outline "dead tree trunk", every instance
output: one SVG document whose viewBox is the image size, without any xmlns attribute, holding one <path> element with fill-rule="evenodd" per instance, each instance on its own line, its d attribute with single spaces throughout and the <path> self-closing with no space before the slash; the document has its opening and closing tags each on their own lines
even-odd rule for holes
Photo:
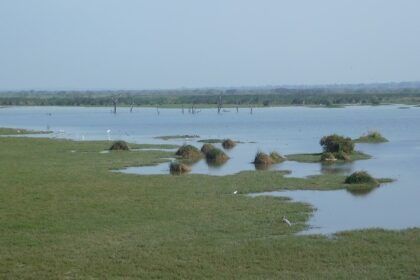
<svg viewBox="0 0 420 280">
<path fill-rule="evenodd" d="M 223 104 L 222 101 L 222 97 L 220 94 L 218 102 L 218 114 L 220 114 Z"/>
<path fill-rule="evenodd" d="M 131 102 L 130 113 L 134 112 L 133 111 L 134 103 L 134 101 Z"/>
<path fill-rule="evenodd" d="M 117 112 L 117 107 L 119 96 L 114 96 L 112 97 L 113 109 L 113 113 L 116 114 Z"/>
</svg>

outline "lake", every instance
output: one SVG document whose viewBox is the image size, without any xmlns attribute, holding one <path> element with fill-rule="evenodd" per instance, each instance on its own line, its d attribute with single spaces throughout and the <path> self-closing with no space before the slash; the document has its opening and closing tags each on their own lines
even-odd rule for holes
<svg viewBox="0 0 420 280">
<path fill-rule="evenodd" d="M 0 127 L 10 127 L 54 131 L 48 137 L 82 140 L 109 140 L 121 139 L 136 143 L 152 143 L 179 144 L 187 143 L 201 147 L 197 140 L 211 138 L 230 138 L 242 142 L 233 149 L 227 152 L 231 159 L 224 165 L 217 167 L 210 166 L 203 160 L 192 166 L 192 173 L 220 176 L 256 168 L 251 163 L 257 151 L 271 152 L 275 150 L 282 154 L 320 152 L 319 139 L 325 135 L 336 133 L 355 138 L 371 130 L 379 130 L 391 142 L 380 144 L 358 144 L 356 148 L 373 156 L 370 160 L 341 164 L 325 165 L 317 163 L 299 163 L 287 161 L 272 167 L 273 170 L 291 170 L 290 176 L 300 177 L 333 172 L 341 174 L 348 174 L 357 170 L 365 170 L 377 177 L 384 177 L 396 179 L 393 183 L 384 185 L 365 195 L 353 195 L 345 190 L 333 191 L 289 191 L 264 193 L 255 195 L 286 196 L 298 201 L 308 202 L 317 209 L 309 220 L 310 228 L 303 234 L 330 234 L 338 231 L 379 227 L 387 229 L 402 229 L 420 226 L 420 185 L 416 177 L 420 163 L 420 108 L 414 107 L 403 110 L 397 105 L 389 106 L 352 106 L 338 109 L 298 107 L 254 108 L 252 115 L 248 109 L 230 110 L 217 115 L 217 109 L 203 109 L 197 114 L 182 113 L 181 109 L 160 109 L 158 114 L 156 108 L 135 108 L 131 114 L 128 108 L 119 108 L 117 115 L 111 114 L 111 108 L 59 107 L 9 107 L 0 109 Z M 127 168 L 124 172 L 143 174 L 164 174 L 169 177 L 168 162 L 157 166 Z M 186 135 L 200 135 L 200 138 L 183 139 L 166 141 L 154 137 L 165 135 Z"/>
</svg>

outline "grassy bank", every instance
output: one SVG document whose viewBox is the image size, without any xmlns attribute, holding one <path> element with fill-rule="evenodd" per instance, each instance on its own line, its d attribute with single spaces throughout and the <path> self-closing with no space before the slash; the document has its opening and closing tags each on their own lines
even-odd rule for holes
<svg viewBox="0 0 420 280">
<path fill-rule="evenodd" d="M 23 129 L 9 128 L 1 128 L 0 126 L 0 135 L 19 135 L 38 134 L 43 134 L 52 133 L 49 131 L 36 131 Z"/>
<path fill-rule="evenodd" d="M 418 279 L 420 272 L 420 230 L 391 231 L 373 230 L 341 233 L 334 239 L 318 236 L 293 236 L 305 227 L 312 210 L 309 205 L 272 197 L 253 198 L 232 194 L 235 189 L 243 193 L 285 189 L 331 189 L 344 188 L 344 177 L 333 175 L 316 176 L 305 179 L 284 177 L 282 172 L 246 172 L 224 177 L 199 175 L 175 176 L 142 176 L 114 173 L 108 170 L 130 166 L 156 163 L 174 153 L 159 151 L 139 151 L 98 153 L 109 148 L 110 142 L 79 142 L 60 140 L 13 138 L 0 138 L 0 156 L 0 278 L 5 279 L 179 279 L 297 279 L 307 278 L 332 279 L 351 277 L 357 279 Z M 292 228 L 281 222 L 284 214 L 293 222 Z"/>
</svg>

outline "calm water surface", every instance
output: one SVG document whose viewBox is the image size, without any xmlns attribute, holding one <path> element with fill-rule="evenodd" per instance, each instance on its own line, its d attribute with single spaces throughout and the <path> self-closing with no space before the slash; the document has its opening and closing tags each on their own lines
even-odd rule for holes
<svg viewBox="0 0 420 280">
<path fill-rule="evenodd" d="M 311 227 L 304 233 L 319 233 L 326 234 L 344 230 L 378 227 L 389 229 L 401 229 L 420 226 L 420 185 L 415 177 L 420 163 L 420 108 L 412 107 L 407 110 L 398 109 L 399 106 L 365 106 L 336 109 L 293 107 L 255 109 L 252 115 L 245 109 L 217 114 L 215 109 L 204 109 L 198 114 L 182 114 L 180 109 L 161 109 L 159 116 L 153 108 L 136 108 L 132 114 L 125 108 L 121 108 L 117 115 L 111 114 L 109 108 L 37 107 L 15 107 L 0 109 L 0 126 L 55 131 L 49 137 L 92 140 L 121 139 L 137 143 L 193 144 L 199 147 L 198 139 L 187 139 L 166 141 L 153 138 L 162 135 L 177 135 L 181 134 L 200 135 L 201 139 L 210 138 L 229 138 L 244 142 L 228 152 L 231 159 L 221 167 L 210 167 L 202 160 L 192 167 L 192 173 L 215 175 L 233 174 L 245 170 L 255 170 L 254 166 L 250 163 L 258 150 L 269 152 L 275 150 L 283 154 L 313 152 L 320 151 L 319 140 L 322 136 L 333 133 L 343 134 L 352 137 L 357 137 L 370 130 L 379 130 L 389 139 L 390 143 L 380 144 L 360 144 L 356 148 L 374 156 L 369 160 L 351 163 L 330 165 L 285 162 L 271 167 L 276 170 L 292 170 L 291 176 L 299 177 L 327 173 L 348 174 L 356 170 L 366 170 L 376 177 L 390 177 L 398 180 L 393 183 L 384 185 L 368 194 L 362 195 L 354 195 L 344 190 L 336 191 L 293 191 L 264 193 L 259 195 L 286 196 L 312 204 L 317 210 L 309 221 Z M 168 174 L 168 162 L 161 165 L 138 168 L 129 168 L 123 172 L 143 174 Z"/>
</svg>

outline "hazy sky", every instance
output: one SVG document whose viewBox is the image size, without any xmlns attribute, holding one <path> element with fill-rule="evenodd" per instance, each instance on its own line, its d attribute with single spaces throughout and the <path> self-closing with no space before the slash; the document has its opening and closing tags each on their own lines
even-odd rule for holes
<svg viewBox="0 0 420 280">
<path fill-rule="evenodd" d="M 404 81 L 420 80 L 420 0 L 293 0 L 288 1 L 274 0 L 35 0 L 0 0 L 0 89 L 141 89 L 190 87 L 344 83 Z"/>
</svg>

